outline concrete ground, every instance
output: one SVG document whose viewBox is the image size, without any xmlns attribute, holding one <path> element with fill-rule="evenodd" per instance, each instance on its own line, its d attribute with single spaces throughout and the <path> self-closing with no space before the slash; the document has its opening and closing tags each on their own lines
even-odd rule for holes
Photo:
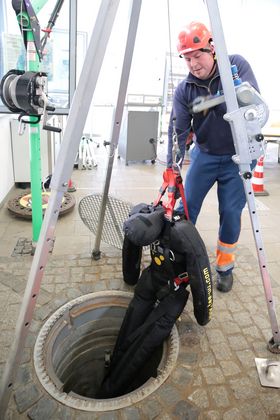
<svg viewBox="0 0 280 420">
<path fill-rule="evenodd" d="M 54 311 L 70 300 L 88 293 L 110 289 L 115 290 L 133 291 L 132 287 L 126 286 L 122 280 L 121 259 L 121 250 L 101 241 L 101 260 L 95 261 L 90 256 L 95 243 L 95 237 L 81 221 L 78 210 L 78 202 L 86 195 L 102 192 L 105 177 L 107 156 L 102 146 L 96 150 L 97 167 L 91 170 L 74 170 L 72 180 L 78 191 L 72 193 L 77 201 L 74 210 L 59 219 L 56 227 L 54 248 L 48 259 L 30 329 L 22 354 L 16 382 L 12 391 L 5 419 L 55 419 L 116 419 L 120 420 L 155 419 L 209 419 L 216 420 L 259 419 L 280 419 L 280 388 L 261 386 L 254 358 L 260 358 L 280 362 L 280 355 L 267 351 L 267 343 L 272 338 L 272 333 L 250 220 L 247 208 L 242 215 L 242 230 L 238 247 L 233 289 L 229 294 L 223 294 L 214 289 L 213 319 L 203 328 L 196 323 L 192 313 L 192 303 L 188 302 L 182 316 L 177 322 L 180 343 L 178 359 L 167 380 L 156 390 L 143 400 L 131 406 L 116 410 L 96 413 L 73 409 L 51 398 L 39 382 L 33 367 L 33 348 L 38 332 Z M 28 243 L 32 237 L 31 222 L 14 217 L 7 209 L 7 201 L 21 191 L 16 189 L 10 193 L 0 212 L 0 373 L 4 368 L 14 336 L 14 330 L 33 257 L 29 253 L 21 254 L 14 251 L 21 238 Z M 272 287 L 276 315 L 280 320 L 280 282 L 279 278 L 280 262 L 280 165 L 273 159 L 266 162 L 264 168 L 264 181 L 268 196 L 256 198 L 256 204 Z M 134 162 L 127 165 L 119 158 L 115 161 L 109 194 L 129 203 L 152 202 L 156 197 L 162 181 L 164 145 L 159 145 L 159 158 L 154 165 L 149 162 Z M 216 192 L 214 187 L 206 198 L 197 226 L 208 250 L 210 261 L 213 267 L 218 224 Z M 280 368 L 275 367 L 276 376 L 280 375 Z"/>
</svg>

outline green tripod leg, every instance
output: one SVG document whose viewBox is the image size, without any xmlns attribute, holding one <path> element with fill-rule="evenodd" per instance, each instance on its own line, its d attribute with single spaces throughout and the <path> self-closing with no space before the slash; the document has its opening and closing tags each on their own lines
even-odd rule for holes
<svg viewBox="0 0 280 420">
<path fill-rule="evenodd" d="M 30 117 L 29 119 L 31 123 L 29 129 L 30 170 L 32 206 L 32 239 L 35 244 L 38 240 L 42 224 L 43 215 L 42 206 L 41 166 L 40 135 L 40 126 L 36 117 Z M 29 17 L 25 11 L 17 15 L 18 23 L 23 26 L 27 34 L 27 70 L 36 72 L 40 71 L 40 62 L 38 53 L 35 47 L 34 36 Z M 34 1 L 33 7 L 36 12 L 40 11 L 47 2 L 47 0 L 41 0 L 39 1 Z"/>
</svg>

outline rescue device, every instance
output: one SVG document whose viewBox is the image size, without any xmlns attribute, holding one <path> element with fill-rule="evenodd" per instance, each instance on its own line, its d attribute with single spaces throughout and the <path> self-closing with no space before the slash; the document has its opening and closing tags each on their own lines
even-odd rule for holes
<svg viewBox="0 0 280 420">
<path fill-rule="evenodd" d="M 61 128 L 52 126 L 47 124 L 48 112 L 54 112 L 55 108 L 48 97 L 47 81 L 47 73 L 39 71 L 28 71 L 13 69 L 7 72 L 0 81 L 0 97 L 4 105 L 13 113 L 19 114 L 18 119 L 20 122 L 19 132 L 22 134 L 25 124 L 35 125 L 40 122 L 42 116 L 43 118 L 43 129 L 55 132 L 61 132 Z M 41 31 L 45 32 L 41 40 L 40 37 L 41 28 L 38 19 L 30 1 L 26 0 L 12 0 L 12 6 L 17 15 L 19 25 L 26 50 L 28 51 L 28 43 L 30 46 L 34 40 L 34 51 L 32 51 L 32 58 L 35 51 L 39 61 L 42 61 L 47 40 L 51 33 L 62 6 L 64 0 L 58 0 L 48 22 L 47 27 Z M 32 32 L 33 41 L 28 38 L 29 28 Z"/>
<path fill-rule="evenodd" d="M 106 375 L 99 391 L 98 398 L 112 398 L 122 395 L 131 391 L 134 380 L 153 353 L 169 335 L 173 326 L 185 307 L 189 296 L 188 285 L 192 295 L 194 315 L 199 325 L 204 325 L 210 322 L 213 302 L 211 270 L 205 246 L 195 226 L 183 215 L 178 215 L 173 211 L 176 199 L 181 190 L 177 171 L 170 167 L 165 174 L 163 186 L 160 190 L 160 198 L 168 189 L 168 203 L 162 203 L 158 198 L 152 206 L 142 203 L 133 208 L 128 219 L 124 224 L 124 237 L 122 259 L 124 281 L 130 285 L 136 285 L 134 295 L 126 312 Z M 150 245 L 151 264 L 140 273 L 142 252 L 143 246 Z"/>
</svg>

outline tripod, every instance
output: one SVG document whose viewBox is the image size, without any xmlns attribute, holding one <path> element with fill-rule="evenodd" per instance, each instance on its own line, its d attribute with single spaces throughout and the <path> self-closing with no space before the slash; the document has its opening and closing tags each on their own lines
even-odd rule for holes
<svg viewBox="0 0 280 420">
<path fill-rule="evenodd" d="M 51 195 L 41 229 L 23 299 L 16 327 L 14 341 L 11 349 L 9 358 L 6 363 L 0 388 L 0 419 L 4 417 L 16 376 L 17 370 L 25 340 L 30 326 L 44 271 L 47 262 L 49 251 L 53 243 L 54 232 L 63 196 L 67 189 L 72 170 L 94 91 L 96 86 L 108 42 L 119 4 L 119 0 L 102 0 L 90 42 L 78 85 L 74 96 L 58 158 L 59 165 L 56 165 L 51 183 Z M 130 19 L 119 87 L 119 92 L 110 147 L 112 152 L 109 156 L 114 156 L 114 151 L 117 146 L 131 64 L 141 6 L 141 0 L 131 0 Z M 99 223 L 103 223 L 109 187 L 109 181 L 107 181 L 103 195 L 102 208 L 100 215 Z M 112 170 L 113 163 L 112 159 L 108 162 L 107 179 Z"/>
<path fill-rule="evenodd" d="M 51 184 L 51 195 L 41 230 L 16 326 L 15 337 L 5 368 L 0 389 L 0 417 L 3 419 L 16 376 L 17 368 L 33 314 L 49 252 L 53 242 L 55 228 L 63 195 L 68 186 L 87 115 L 94 92 L 112 27 L 120 0 L 103 0 L 100 7 L 79 82 L 74 96 L 58 158 L 59 165 L 56 165 Z M 250 166 L 251 158 L 248 149 L 248 138 L 245 124 L 237 103 L 229 63 L 221 29 L 221 24 L 216 0 L 208 0 L 207 3 L 214 36 L 216 40 L 218 61 L 228 110 L 228 119 L 231 124 L 236 149 L 240 159 L 240 172 L 244 174 L 250 172 Z M 93 256 L 100 258 L 100 252 L 99 248 L 113 164 L 114 154 L 117 147 L 122 118 L 124 104 L 141 6 L 141 0 L 132 0 L 129 26 L 115 115 L 113 123 L 112 138 L 110 145 L 110 155 L 99 217 L 99 224 Z M 266 265 L 251 185 L 248 178 L 243 177 L 245 189 L 258 251 L 260 267 L 266 296 L 273 334 L 270 350 L 276 352 L 280 347 L 279 330 L 275 313 L 269 277 Z"/>
</svg>

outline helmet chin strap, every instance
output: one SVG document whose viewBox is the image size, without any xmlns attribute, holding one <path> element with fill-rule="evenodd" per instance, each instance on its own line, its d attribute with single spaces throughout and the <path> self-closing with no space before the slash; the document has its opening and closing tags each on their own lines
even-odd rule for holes
<svg viewBox="0 0 280 420">
<path fill-rule="evenodd" d="M 213 57 L 214 59 L 213 65 L 210 72 L 209 73 L 208 78 L 213 75 L 216 69 L 216 61 L 215 56 Z"/>
<path fill-rule="evenodd" d="M 210 44 L 213 48 L 214 49 L 207 48 L 201 48 L 200 51 L 212 54 L 213 58 L 213 65 L 209 73 L 208 78 L 213 74 L 216 68 L 216 57 L 213 43 L 211 38 L 209 41 L 209 46 Z"/>
</svg>

